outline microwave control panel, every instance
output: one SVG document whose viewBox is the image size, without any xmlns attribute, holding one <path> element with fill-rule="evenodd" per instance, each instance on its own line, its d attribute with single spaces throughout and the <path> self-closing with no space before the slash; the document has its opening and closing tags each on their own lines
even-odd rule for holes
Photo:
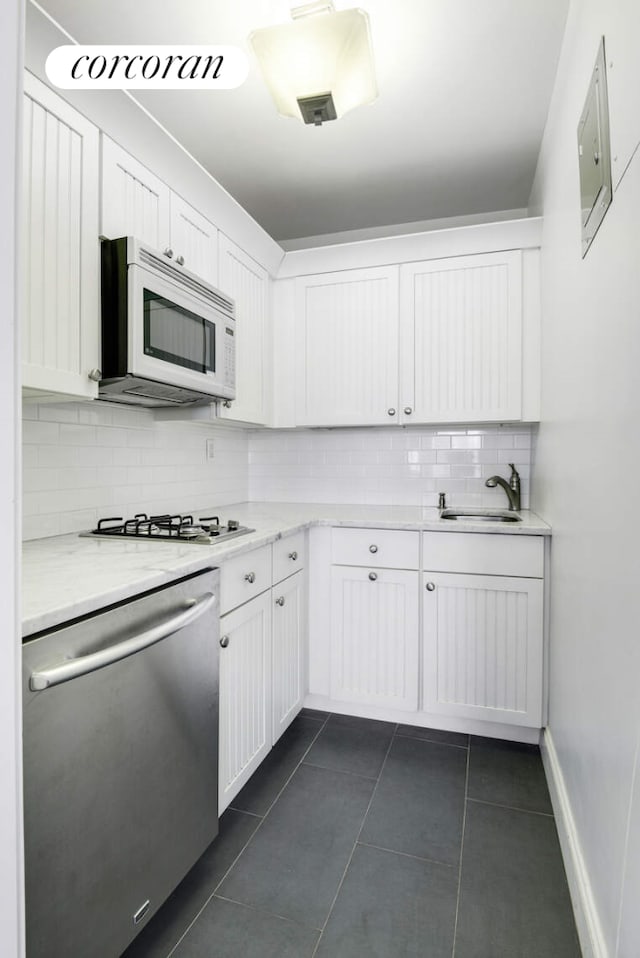
<svg viewBox="0 0 640 958">
<path fill-rule="evenodd" d="M 224 330 L 223 359 L 223 377 L 225 385 L 234 387 L 236 371 L 235 362 L 235 333 L 233 329 L 225 325 Z"/>
</svg>

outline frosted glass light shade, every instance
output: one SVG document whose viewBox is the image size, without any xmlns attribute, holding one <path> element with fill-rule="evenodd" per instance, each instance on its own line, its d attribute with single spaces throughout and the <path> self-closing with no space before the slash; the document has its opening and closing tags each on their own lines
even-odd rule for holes
<svg viewBox="0 0 640 958">
<path fill-rule="evenodd" d="M 373 64 L 368 16 L 364 11 L 352 9 L 303 17 L 291 22 L 254 31 L 249 38 L 260 65 L 265 82 L 281 115 L 302 119 L 298 99 L 331 93 L 337 116 L 341 117 L 356 106 L 371 102 L 378 96 Z"/>
</svg>

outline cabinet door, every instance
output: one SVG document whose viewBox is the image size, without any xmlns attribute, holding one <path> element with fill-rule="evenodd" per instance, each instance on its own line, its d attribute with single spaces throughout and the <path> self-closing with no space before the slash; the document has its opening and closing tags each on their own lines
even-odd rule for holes
<svg viewBox="0 0 640 958">
<path fill-rule="evenodd" d="M 170 198 L 171 219 L 170 226 L 171 247 L 175 256 L 183 256 L 185 269 L 186 268 L 214 285 L 218 283 L 218 229 L 173 191 Z"/>
<path fill-rule="evenodd" d="M 412 711 L 418 708 L 418 659 L 419 637 L 418 614 L 418 572 L 382 569 L 351 568 L 334 566 L 332 572 L 331 698 L 338 700 L 385 706 Z"/>
<path fill-rule="evenodd" d="M 163 250 L 170 246 L 170 188 L 138 161 L 110 139 L 102 135 L 101 234 L 111 239 L 123 236 L 132 236 L 159 250 Z"/>
<path fill-rule="evenodd" d="M 541 727 L 543 659 L 543 582 L 539 579 L 463 574 L 448 574 L 425 572 L 423 594 L 423 709 L 429 712 L 531 727 Z"/>
<path fill-rule="evenodd" d="M 269 364 L 268 357 L 269 278 L 267 272 L 234 243 L 221 233 L 219 237 L 219 288 L 234 299 L 236 306 L 236 399 L 230 406 L 220 405 L 220 416 L 226 419 L 259 424 L 267 422 L 267 388 Z"/>
<path fill-rule="evenodd" d="M 403 422 L 434 422 L 518 420 L 522 413 L 522 321 L 521 252 L 509 252 L 451 258 L 403 266 L 401 273 L 401 374 L 400 404 Z"/>
<path fill-rule="evenodd" d="M 271 748 L 272 737 L 271 672 L 271 592 L 269 591 L 221 618 L 219 764 L 219 813 L 224 810 L 250 777 Z"/>
<path fill-rule="evenodd" d="M 23 131 L 23 249 L 24 293 L 22 319 L 23 386 L 28 390 L 88 398 L 97 397 L 97 383 L 88 378 L 89 371 L 100 367 L 100 339 L 98 209 L 99 133 L 97 129 L 40 81 L 26 72 Z"/>
<path fill-rule="evenodd" d="M 304 574 L 302 570 L 275 586 L 272 592 L 273 609 L 272 663 L 273 717 L 273 744 L 277 741 L 301 709 L 304 695 L 303 686 L 303 651 L 305 646 L 303 625 L 304 619 Z"/>
<path fill-rule="evenodd" d="M 296 425 L 365 425 L 398 422 L 398 267 L 353 270 L 301 278 L 296 282 Z"/>
</svg>

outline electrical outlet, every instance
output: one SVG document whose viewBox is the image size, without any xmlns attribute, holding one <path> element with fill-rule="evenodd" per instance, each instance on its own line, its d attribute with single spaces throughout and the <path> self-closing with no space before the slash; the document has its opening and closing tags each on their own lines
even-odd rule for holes
<svg viewBox="0 0 640 958">
<path fill-rule="evenodd" d="M 206 439 L 206 456 L 207 460 L 212 460 L 215 456 L 214 443 L 214 439 Z"/>
</svg>

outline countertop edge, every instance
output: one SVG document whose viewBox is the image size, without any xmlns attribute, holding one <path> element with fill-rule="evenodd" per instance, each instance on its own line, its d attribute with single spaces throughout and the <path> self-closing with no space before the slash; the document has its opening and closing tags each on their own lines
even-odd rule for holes
<svg viewBox="0 0 640 958">
<path fill-rule="evenodd" d="M 520 524 L 462 521 L 449 523 L 437 517 L 410 519 L 352 516 L 341 516 L 335 513 L 351 508 L 345 505 L 336 508 L 326 504 L 295 504 L 297 516 L 291 520 L 277 513 L 284 510 L 289 504 L 249 502 L 226 508 L 262 514 L 269 529 L 263 532 L 257 531 L 239 539 L 233 539 L 217 547 L 171 544 L 170 549 L 180 549 L 178 553 L 157 555 L 154 562 L 154 550 L 166 548 L 165 544 L 127 542 L 128 551 L 124 549 L 122 539 L 116 544 L 122 548 L 109 554 L 108 560 L 115 563 L 121 555 L 140 556 L 140 567 L 131 569 L 131 580 L 104 587 L 96 577 L 97 589 L 80 599 L 61 599 L 58 605 L 48 605 L 45 611 L 25 616 L 22 621 L 22 635 L 24 639 L 162 586 L 211 566 L 216 568 L 225 560 L 270 544 L 296 532 L 319 526 L 326 527 L 372 528 L 428 532 L 542 536 L 546 537 L 552 534 L 550 526 L 533 513 L 523 509 L 526 521 Z M 78 534 L 67 535 L 24 542 L 24 564 L 29 565 L 29 553 L 42 553 L 38 558 L 39 563 L 46 562 L 48 552 L 52 562 L 66 555 L 73 555 L 77 562 L 85 548 L 78 549 Z M 101 543 L 111 547 L 116 542 L 86 538 L 86 555 L 91 556 L 91 545 L 97 561 Z M 371 514 L 386 507 L 368 507 Z M 304 518 L 305 507 L 312 515 Z M 365 507 L 352 507 L 354 512 Z M 193 549 L 203 549 L 195 555 Z"/>
</svg>

